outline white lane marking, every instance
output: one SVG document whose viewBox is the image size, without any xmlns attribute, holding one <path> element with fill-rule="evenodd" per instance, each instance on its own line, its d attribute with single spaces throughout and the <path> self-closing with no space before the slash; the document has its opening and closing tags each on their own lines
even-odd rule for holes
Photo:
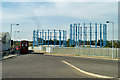
<svg viewBox="0 0 120 80">
<path fill-rule="evenodd" d="M 113 78 L 115 77 L 105 76 L 101 75 L 88 72 L 85 71 L 80 69 L 69 63 L 65 61 L 61 61 L 64 63 L 70 66 L 78 71 L 88 75 L 100 78 Z"/>
</svg>

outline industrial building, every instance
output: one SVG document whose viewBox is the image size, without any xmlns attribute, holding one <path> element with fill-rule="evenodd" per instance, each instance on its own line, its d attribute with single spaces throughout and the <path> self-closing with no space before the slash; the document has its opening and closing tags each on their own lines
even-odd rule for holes
<svg viewBox="0 0 120 80">
<path fill-rule="evenodd" d="M 0 33 L 0 54 L 1 56 L 3 52 L 3 55 L 5 55 L 9 54 L 11 47 L 11 38 L 9 33 L 7 32 L 2 32 L 4 33 Z"/>
</svg>

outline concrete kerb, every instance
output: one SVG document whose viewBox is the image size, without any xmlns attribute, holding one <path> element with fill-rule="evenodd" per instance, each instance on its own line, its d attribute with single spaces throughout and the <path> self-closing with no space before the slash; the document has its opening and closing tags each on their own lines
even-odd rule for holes
<svg viewBox="0 0 120 80">
<path fill-rule="evenodd" d="M 44 53 L 48 54 L 49 53 L 45 51 L 33 50 L 34 52 L 43 53 Z"/>
<path fill-rule="evenodd" d="M 113 59 L 110 57 L 97 56 L 86 56 L 82 55 L 80 56 L 73 56 L 75 57 L 79 57 L 86 58 L 99 59 L 112 60 L 118 61 L 118 59 Z"/>
<path fill-rule="evenodd" d="M 96 56 L 91 56 L 81 55 L 77 56 L 74 54 L 63 54 L 51 53 L 46 52 L 45 56 L 46 55 L 50 55 L 57 56 L 63 56 L 76 57 L 86 58 L 99 59 L 112 60 L 118 61 L 118 59 L 113 59 L 109 57 L 108 59 L 108 57 L 98 56 L 100 57 Z"/>
<path fill-rule="evenodd" d="M 118 59 L 113 59 L 110 57 L 97 56 L 91 56 L 81 55 L 79 56 L 72 56 L 75 57 L 87 58 L 98 59 L 111 60 L 118 61 Z"/>
<path fill-rule="evenodd" d="M 3 57 L 2 61 L 3 60 L 11 58 L 18 56 L 18 54 L 16 55 L 11 55 Z"/>
</svg>

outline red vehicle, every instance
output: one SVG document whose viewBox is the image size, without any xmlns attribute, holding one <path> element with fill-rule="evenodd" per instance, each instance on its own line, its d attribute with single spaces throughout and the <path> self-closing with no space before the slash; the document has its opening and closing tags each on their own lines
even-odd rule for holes
<svg viewBox="0 0 120 80">
<path fill-rule="evenodd" d="M 29 42 L 27 41 L 21 41 L 20 46 L 20 54 L 28 54 L 28 50 Z"/>
<path fill-rule="evenodd" d="M 19 46 L 16 46 L 16 50 L 19 50 Z"/>
</svg>

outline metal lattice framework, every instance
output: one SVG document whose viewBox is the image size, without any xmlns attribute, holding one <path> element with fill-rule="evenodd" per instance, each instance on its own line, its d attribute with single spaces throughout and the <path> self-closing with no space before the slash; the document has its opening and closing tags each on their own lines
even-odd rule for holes
<svg viewBox="0 0 120 80">
<path fill-rule="evenodd" d="M 83 46 L 87 45 L 86 44 L 86 41 L 89 41 L 90 43 L 90 49 L 91 47 L 91 41 L 95 41 L 95 46 L 97 49 L 97 42 L 99 38 L 100 42 L 100 47 L 105 46 L 106 46 L 107 36 L 107 26 L 108 25 L 104 24 L 99 23 L 101 24 L 93 23 L 86 23 L 82 24 L 78 23 L 79 24 L 73 23 L 75 24 L 70 24 L 70 40 L 69 44 L 70 46 L 73 45 L 78 46 L 78 47 L 82 45 L 82 40 L 83 42 Z M 103 42 L 103 46 L 102 44 Z"/>
<path fill-rule="evenodd" d="M 53 40 L 54 42 L 54 47 L 56 44 L 57 46 L 56 41 L 59 40 L 59 45 L 61 48 L 62 44 L 64 48 L 65 47 L 67 46 L 67 32 L 64 30 L 45 30 L 47 31 L 43 30 L 39 32 L 39 30 L 36 31 L 35 29 L 33 32 L 33 48 L 36 44 L 36 46 L 40 45 L 44 46 L 42 45 L 49 45 L 47 46 L 52 45 L 53 45 L 52 42 Z M 63 43 L 62 42 L 63 39 Z M 47 40 L 47 44 L 46 42 Z M 39 39 L 40 39 L 40 40 L 39 41 Z"/>
</svg>

